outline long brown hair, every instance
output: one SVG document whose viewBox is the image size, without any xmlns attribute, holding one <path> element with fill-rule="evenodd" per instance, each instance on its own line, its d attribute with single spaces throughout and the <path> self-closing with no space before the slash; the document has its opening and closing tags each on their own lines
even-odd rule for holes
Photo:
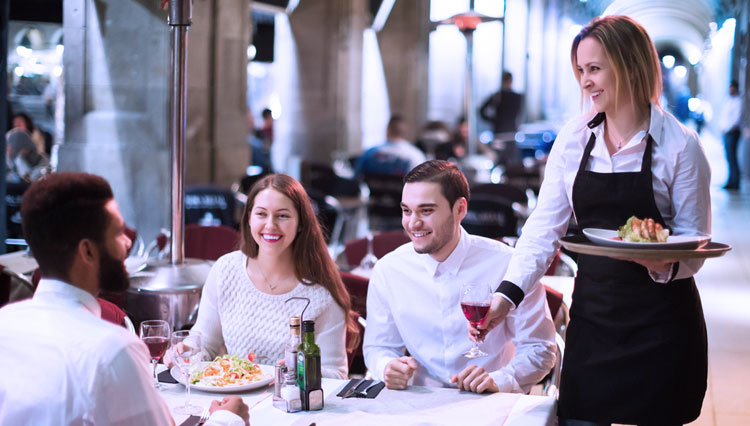
<svg viewBox="0 0 750 426">
<path fill-rule="evenodd" d="M 335 264 L 329 255 L 320 225 L 316 217 L 311 201 L 302 185 L 292 177 L 285 174 L 270 174 L 254 184 L 249 192 L 246 204 L 242 215 L 240 226 L 241 235 L 240 250 L 250 258 L 257 258 L 259 247 L 252 235 L 249 223 L 249 219 L 257 194 L 266 189 L 271 188 L 281 193 L 291 200 L 294 205 L 299 217 L 298 233 L 291 245 L 295 277 L 305 285 L 319 284 L 328 290 L 336 302 L 345 311 L 347 326 L 347 330 L 353 338 L 348 341 L 348 350 L 356 347 L 359 341 L 359 329 L 349 313 L 351 306 L 351 301 L 349 293 L 345 287 Z"/>
<path fill-rule="evenodd" d="M 577 51 L 580 43 L 584 38 L 592 37 L 600 43 L 613 66 L 616 86 L 615 105 L 619 97 L 621 88 L 625 86 L 635 106 L 647 106 L 650 102 L 658 105 L 662 90 L 661 68 L 655 46 L 645 29 L 632 18 L 622 15 L 614 15 L 604 17 L 596 17 L 577 34 L 573 41 L 571 49 L 571 60 L 575 76 L 580 85 L 581 77 L 577 64 Z M 620 84 L 629 80 L 631 84 Z"/>
</svg>

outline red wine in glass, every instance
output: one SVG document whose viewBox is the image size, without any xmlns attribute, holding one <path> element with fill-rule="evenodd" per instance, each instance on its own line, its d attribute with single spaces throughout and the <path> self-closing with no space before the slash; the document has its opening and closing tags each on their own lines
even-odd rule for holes
<svg viewBox="0 0 750 426">
<path fill-rule="evenodd" d="M 466 302 L 460 304 L 463 311 L 464 315 L 469 322 L 475 327 L 480 324 L 489 311 L 490 305 L 489 303 L 480 303 Z"/>
<path fill-rule="evenodd" d="M 170 341 L 171 331 L 171 327 L 166 321 L 160 320 L 147 320 L 140 323 L 140 338 L 145 343 L 149 350 L 153 367 L 153 382 L 156 389 L 161 388 L 156 375 L 156 370 L 157 364 L 163 355 Z"/>
<path fill-rule="evenodd" d="M 169 339 L 166 337 L 145 337 L 141 338 L 148 348 L 150 353 L 151 358 L 157 361 L 160 360 L 169 344 Z"/>
<path fill-rule="evenodd" d="M 460 295 L 460 304 L 464 315 L 474 328 L 481 323 L 489 311 L 492 297 L 492 290 L 489 284 L 485 283 L 465 283 L 461 286 Z M 487 356 L 488 354 L 480 350 L 476 341 L 472 341 L 472 345 L 471 349 L 463 354 L 464 357 L 471 358 L 475 358 Z"/>
</svg>

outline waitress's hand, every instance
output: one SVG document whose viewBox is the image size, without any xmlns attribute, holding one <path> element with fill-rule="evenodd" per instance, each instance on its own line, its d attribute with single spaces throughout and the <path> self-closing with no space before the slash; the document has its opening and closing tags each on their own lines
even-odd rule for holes
<svg viewBox="0 0 750 426">
<path fill-rule="evenodd" d="M 642 265 L 650 271 L 661 273 L 669 272 L 673 264 L 679 262 L 678 260 L 674 259 L 661 259 L 655 260 L 637 259 L 627 258 L 613 257 L 616 259 L 625 261 L 629 261 Z"/>
<path fill-rule="evenodd" d="M 512 308 L 512 304 L 505 298 L 499 295 L 495 295 L 492 300 L 490 309 L 486 316 L 477 327 L 473 327 L 470 322 L 467 322 L 470 340 L 479 342 L 483 341 L 487 334 L 504 320 Z"/>
</svg>

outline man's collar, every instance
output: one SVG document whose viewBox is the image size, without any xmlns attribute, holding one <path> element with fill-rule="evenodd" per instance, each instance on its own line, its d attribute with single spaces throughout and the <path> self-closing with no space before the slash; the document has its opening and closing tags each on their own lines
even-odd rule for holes
<svg viewBox="0 0 750 426">
<path fill-rule="evenodd" d="M 73 285 L 60 280 L 48 278 L 42 278 L 39 283 L 35 292 L 34 299 L 52 301 L 68 301 L 79 304 L 92 314 L 98 318 L 101 318 L 101 308 L 95 297 L 87 291 Z"/>
<path fill-rule="evenodd" d="M 430 254 L 423 254 L 421 255 L 424 261 L 424 266 L 431 277 L 447 275 L 453 275 L 457 274 L 464 260 L 470 246 L 469 235 L 461 226 L 459 240 L 455 248 L 445 260 L 441 262 L 436 261 Z"/>
</svg>

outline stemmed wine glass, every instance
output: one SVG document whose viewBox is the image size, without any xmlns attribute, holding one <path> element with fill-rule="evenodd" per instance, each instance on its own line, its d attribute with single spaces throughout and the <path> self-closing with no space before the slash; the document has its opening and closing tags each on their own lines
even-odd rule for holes
<svg viewBox="0 0 750 426">
<path fill-rule="evenodd" d="M 490 286 L 485 283 L 464 283 L 461 288 L 460 304 L 465 317 L 470 322 L 472 326 L 476 327 L 480 324 L 487 314 L 490 308 L 492 293 Z M 487 356 L 488 354 L 480 350 L 476 341 L 472 341 L 472 348 L 462 355 L 467 358 L 475 358 Z"/>
<path fill-rule="evenodd" d="M 199 414 L 204 410 L 200 407 L 190 403 L 190 377 L 193 369 L 196 364 L 201 361 L 201 336 L 200 332 L 191 330 L 181 330 L 172 333 L 172 357 L 175 363 L 181 370 L 184 380 L 184 384 L 186 388 L 186 401 L 184 405 L 174 408 L 174 412 L 178 414 L 189 415 L 194 415 Z"/>
<path fill-rule="evenodd" d="M 158 381 L 156 373 L 157 364 L 163 355 L 169 345 L 170 337 L 170 326 L 166 321 L 160 320 L 147 320 L 140 323 L 140 338 L 145 343 L 149 350 L 153 367 L 153 381 L 155 389 L 162 389 Z"/>
</svg>

